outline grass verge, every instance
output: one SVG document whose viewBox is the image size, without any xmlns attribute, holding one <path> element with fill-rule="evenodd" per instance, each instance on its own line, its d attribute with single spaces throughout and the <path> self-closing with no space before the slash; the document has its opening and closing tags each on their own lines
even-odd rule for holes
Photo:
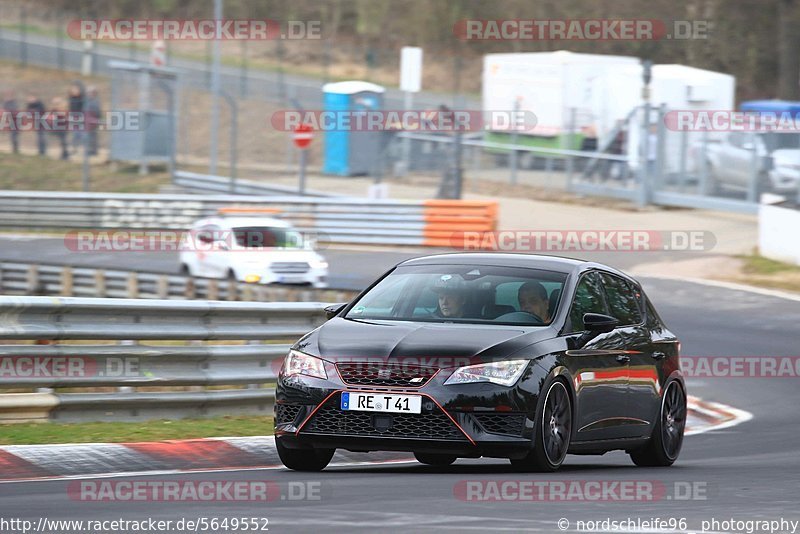
<svg viewBox="0 0 800 534">
<path fill-rule="evenodd" d="M 82 191 L 82 164 L 76 161 L 65 161 L 33 155 L 0 153 L 0 189 L 19 190 Z M 138 167 L 128 166 L 114 170 L 111 165 L 91 165 L 89 183 L 91 191 L 130 193 L 158 193 L 159 186 L 170 182 L 167 171 L 154 172 L 146 176 L 138 176 Z"/>
<path fill-rule="evenodd" d="M 213 418 L 201 419 L 159 420 L 135 422 L 48 423 L 25 423 L 0 425 L 0 445 L 53 444 L 62 443 L 127 442 L 154 441 L 211 437 L 252 436 L 272 434 L 274 426 L 272 416 L 224 416 Z"/>
<path fill-rule="evenodd" d="M 796 292 L 800 292 L 800 266 L 773 260 L 756 254 L 737 256 L 742 262 L 740 273 L 733 281 L 766 288 L 787 290 Z"/>
</svg>

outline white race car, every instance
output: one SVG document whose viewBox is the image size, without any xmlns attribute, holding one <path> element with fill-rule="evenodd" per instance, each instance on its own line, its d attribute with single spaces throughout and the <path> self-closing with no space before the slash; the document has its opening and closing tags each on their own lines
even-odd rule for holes
<svg viewBox="0 0 800 534">
<path fill-rule="evenodd" d="M 184 236 L 181 246 L 180 261 L 182 273 L 192 276 L 233 279 L 244 282 L 264 284 L 276 283 L 295 284 L 309 284 L 316 288 L 327 288 L 328 264 L 324 258 L 314 250 L 313 244 L 287 222 L 279 219 L 259 216 L 220 216 L 198 220 Z"/>
</svg>

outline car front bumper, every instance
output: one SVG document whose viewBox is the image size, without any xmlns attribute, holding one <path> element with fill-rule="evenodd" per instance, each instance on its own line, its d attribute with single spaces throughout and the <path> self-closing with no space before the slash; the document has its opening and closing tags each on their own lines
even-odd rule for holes
<svg viewBox="0 0 800 534">
<path fill-rule="evenodd" d="M 450 371 L 438 373 L 421 388 L 365 387 L 346 384 L 335 371 L 326 380 L 297 375 L 286 378 L 279 378 L 276 391 L 275 420 L 275 436 L 288 448 L 338 448 L 354 451 L 406 451 L 453 454 L 462 457 L 488 457 L 521 458 L 529 452 L 533 442 L 534 415 L 537 399 L 536 380 L 532 378 L 507 387 L 486 383 L 443 386 Z M 340 407 L 341 391 L 386 393 L 422 396 L 422 414 L 387 414 L 376 412 L 343 411 Z M 333 364 L 326 363 L 326 369 L 334 368 Z"/>
<path fill-rule="evenodd" d="M 800 170 L 783 167 L 776 167 L 769 172 L 770 181 L 774 189 L 778 192 L 790 192 L 797 191 L 800 183 Z"/>
<path fill-rule="evenodd" d="M 243 269 L 243 275 L 239 278 L 246 282 L 264 285 L 272 284 L 311 285 L 317 288 L 324 288 L 328 287 L 328 269 L 309 269 L 308 271 L 300 273 L 276 273 L 268 269 L 262 270 L 251 270 Z"/>
</svg>

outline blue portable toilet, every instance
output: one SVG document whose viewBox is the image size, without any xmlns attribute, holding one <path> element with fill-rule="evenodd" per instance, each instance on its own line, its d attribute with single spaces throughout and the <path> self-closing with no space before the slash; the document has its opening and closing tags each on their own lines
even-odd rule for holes
<svg viewBox="0 0 800 534">
<path fill-rule="evenodd" d="M 323 89 L 323 111 L 328 112 L 335 112 L 336 122 L 335 127 L 326 127 L 324 137 L 324 152 L 323 173 L 344 176 L 368 175 L 375 170 L 381 156 L 381 145 L 383 132 L 358 130 L 353 119 L 352 112 L 382 110 L 384 88 L 372 83 L 361 81 L 347 81 L 324 84 Z"/>
<path fill-rule="evenodd" d="M 788 113 L 794 115 L 800 114 L 800 102 L 796 101 L 772 100 L 753 100 L 740 103 L 741 111 L 749 112 L 772 113 L 779 114 Z"/>
</svg>

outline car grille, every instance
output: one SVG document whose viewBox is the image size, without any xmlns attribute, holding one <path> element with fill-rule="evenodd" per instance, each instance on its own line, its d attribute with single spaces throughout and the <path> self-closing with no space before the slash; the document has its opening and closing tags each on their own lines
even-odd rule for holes
<svg viewBox="0 0 800 534">
<path fill-rule="evenodd" d="M 282 274 L 302 274 L 308 272 L 310 268 L 309 264 L 305 262 L 276 262 L 271 264 L 270 268 L 272 272 Z"/>
<path fill-rule="evenodd" d="M 275 424 L 295 424 L 299 414 L 304 407 L 303 405 L 281 404 L 275 404 L 275 418 L 276 416 Z"/>
<path fill-rule="evenodd" d="M 484 429 L 487 433 L 521 436 L 523 431 L 526 417 L 524 413 L 474 413 L 473 416 Z"/>
<path fill-rule="evenodd" d="M 409 387 L 419 387 L 426 384 L 436 372 L 438 368 L 425 367 L 414 365 L 398 365 L 379 363 L 348 362 L 336 364 L 343 381 L 350 385 Z"/>
<path fill-rule="evenodd" d="M 376 414 L 364 412 L 344 411 L 331 403 L 318 410 L 303 430 L 313 433 L 373 437 L 385 437 L 415 439 L 432 439 L 466 441 L 466 437 L 437 406 L 432 413 L 424 414 Z M 385 430 L 381 431 L 375 429 L 372 424 L 373 416 L 391 417 L 391 426 Z"/>
</svg>

